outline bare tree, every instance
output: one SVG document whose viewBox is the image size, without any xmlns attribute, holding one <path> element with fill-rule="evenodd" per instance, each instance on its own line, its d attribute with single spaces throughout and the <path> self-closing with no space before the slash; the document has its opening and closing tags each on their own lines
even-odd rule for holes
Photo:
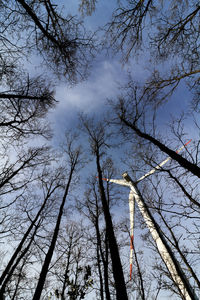
<svg viewBox="0 0 200 300">
<path fill-rule="evenodd" d="M 57 174 L 49 174 L 44 168 L 44 170 L 37 180 L 37 184 L 42 184 L 42 186 L 44 197 L 43 201 L 36 215 L 32 217 L 30 212 L 33 211 L 33 207 L 28 202 L 27 208 L 23 207 L 26 213 L 30 224 L 27 228 L 26 232 L 23 234 L 22 238 L 11 257 L 0 278 L 0 284 L 2 285 L 0 291 L 0 295 L 4 295 L 6 287 L 10 280 L 17 267 L 29 250 L 37 232 L 42 223 L 44 216 L 43 212 L 46 208 L 48 202 L 54 197 L 55 191 L 61 187 L 61 181 L 59 184 L 60 178 L 59 180 L 61 170 L 57 170 Z M 19 197 L 18 201 L 22 201 L 26 204 L 28 198 L 30 198 L 31 192 L 28 188 L 26 192 L 25 192 Z M 38 194 L 35 198 L 40 197 Z M 37 199 L 37 207 L 39 202 Z M 22 218 L 22 214 L 20 217 Z"/>
<path fill-rule="evenodd" d="M 17 155 L 19 156 L 15 158 L 13 163 L 9 157 L 3 156 L 2 161 L 0 180 L 0 192 L 1 204 L 0 211 L 1 215 L 0 234 L 1 240 L 8 235 L 17 228 L 14 224 L 15 206 L 19 201 L 25 192 L 28 187 L 36 180 L 37 176 L 37 172 L 41 165 L 45 165 L 49 163 L 51 159 L 49 159 L 48 153 L 49 147 L 41 147 L 39 148 L 31 148 L 26 152 L 22 152 Z"/>
<path fill-rule="evenodd" d="M 16 54 L 30 54 L 32 50 L 38 50 L 37 51 L 51 70 L 52 70 L 58 75 L 67 77 L 72 83 L 79 79 L 83 79 L 86 73 L 89 59 L 93 46 L 92 37 L 87 34 L 81 20 L 74 16 L 68 15 L 66 17 L 66 11 L 53 3 L 51 0 L 46 0 L 41 2 L 35 1 L 31 1 L 18 0 L 9 2 L 3 1 L 1 6 L 1 10 L 3 14 L 2 19 L 2 42 L 4 46 L 4 49 L 10 48 L 9 53 L 16 57 Z M 11 33 L 17 41 L 13 43 L 7 36 L 7 33 Z M 9 68 L 4 68 L 3 70 L 4 75 Z"/>
<path fill-rule="evenodd" d="M 66 183 L 65 182 L 64 192 L 59 209 L 55 227 L 54 229 L 52 238 L 47 252 L 44 261 L 40 274 L 36 289 L 33 298 L 33 300 L 40 299 L 43 289 L 45 281 L 48 271 L 49 267 L 54 251 L 59 232 L 61 222 L 63 214 L 64 207 L 69 192 L 71 181 L 72 183 L 72 178 L 77 168 L 79 163 L 81 162 L 81 159 L 80 154 L 81 156 L 80 148 L 74 148 L 73 141 L 73 137 L 69 139 L 68 139 L 66 147 L 67 147 L 65 151 L 66 151 L 68 158 L 68 169 L 69 167 L 68 174 L 68 179 Z"/>
<path fill-rule="evenodd" d="M 188 85 L 189 89 L 194 95 L 193 101 L 190 101 L 193 109 L 198 109 L 199 105 L 199 91 L 198 87 L 199 79 L 199 20 L 200 8 L 198 0 L 190 1 L 170 1 L 167 6 L 163 1 L 158 1 L 146 0 L 142 1 L 132 0 L 118 1 L 117 7 L 113 12 L 111 19 L 104 27 L 105 37 L 103 43 L 109 52 L 119 55 L 121 60 L 126 63 L 136 56 L 140 59 L 147 61 L 147 65 L 151 65 L 146 70 L 147 76 L 143 79 L 144 87 L 144 93 L 151 94 L 151 100 L 156 106 L 164 102 L 168 101 L 180 84 L 184 82 L 184 85 Z M 81 5 L 82 11 L 91 14 L 95 9 L 96 1 L 90 0 L 86 1 L 84 0 Z"/>
<path fill-rule="evenodd" d="M 195 251 L 199 248 L 196 244 L 190 242 L 190 236 L 195 234 L 195 228 L 193 225 L 193 219 L 197 224 L 199 221 L 199 208 L 194 205 L 190 205 L 190 200 L 183 196 L 183 193 L 180 193 L 179 187 L 176 182 L 172 183 L 172 178 L 167 177 L 168 172 L 172 172 L 176 174 L 176 178 L 178 178 L 178 173 L 182 182 L 184 177 L 189 177 L 187 172 L 179 174 L 180 169 L 171 167 L 171 171 L 167 170 L 157 178 L 149 180 L 149 188 L 146 184 L 143 193 L 144 194 L 149 207 L 155 216 L 159 221 L 160 227 L 169 245 L 186 276 L 195 288 L 196 294 L 199 292 L 199 274 L 198 269 L 196 266 L 196 259 L 198 259 L 198 255 L 195 257 Z M 163 264 L 157 259 L 154 264 L 157 271 L 154 276 L 159 283 L 159 278 L 162 276 L 162 282 L 161 289 L 171 290 L 174 294 L 180 294 L 171 283 L 171 277 Z M 174 197 L 172 193 L 169 198 L 167 193 L 168 187 L 163 187 L 162 180 L 165 179 L 165 184 L 168 183 L 169 187 L 174 190 Z M 156 254 L 157 250 L 154 247 L 152 241 L 149 241 L 149 246 Z M 147 234 L 144 238 L 150 240 Z M 193 188 L 195 191 L 194 183 L 193 181 Z M 194 206 L 196 209 L 192 210 Z M 190 232 L 188 235 L 188 229 Z"/>
<path fill-rule="evenodd" d="M 175 151 L 170 149 L 167 145 L 162 142 L 157 138 L 153 136 L 155 133 L 155 126 L 154 128 L 155 120 L 155 112 L 150 105 L 147 104 L 146 95 L 143 94 L 140 89 L 136 88 L 134 82 L 130 82 L 128 86 L 125 90 L 124 94 L 119 95 L 117 103 L 110 101 L 110 103 L 116 114 L 114 117 L 109 117 L 113 120 L 112 122 L 121 126 L 121 129 L 124 135 L 129 135 L 133 133 L 137 136 L 149 142 L 159 148 L 161 151 L 165 153 L 180 164 L 180 166 L 189 171 L 194 175 L 200 178 L 200 170 L 197 164 L 185 158 Z M 151 121 L 151 134 L 148 133 L 146 129 L 146 123 Z"/>
<path fill-rule="evenodd" d="M 54 293 L 63 300 L 66 299 L 84 299 L 91 290 L 93 284 L 92 273 L 92 269 L 88 261 L 87 254 L 89 247 L 83 233 L 84 231 L 83 224 L 77 223 L 71 220 L 67 220 L 69 221 L 60 231 L 60 232 L 55 249 L 55 254 L 50 267 L 49 270 L 48 280 L 49 282 L 45 290 L 49 290 L 48 295 Z"/>
<path fill-rule="evenodd" d="M 97 269 L 97 273 L 100 298 L 101 300 L 106 299 L 110 300 L 111 298 L 109 285 L 110 277 L 109 265 L 110 257 L 109 249 L 108 238 L 105 228 L 105 223 L 102 224 L 102 219 L 103 211 L 100 197 L 98 189 L 98 183 L 96 179 L 96 176 L 92 176 L 91 178 L 87 180 L 88 184 L 87 183 L 88 188 L 85 193 L 85 198 L 84 202 L 78 202 L 78 207 L 81 213 L 88 218 L 89 222 L 92 223 L 92 227 L 93 229 L 88 238 L 90 242 L 95 246 L 93 257 L 91 253 L 91 259 L 96 260 Z M 95 239 L 93 238 L 95 234 Z"/>
<path fill-rule="evenodd" d="M 112 46 L 115 52 L 122 51 L 123 60 L 127 61 L 131 57 L 138 51 L 143 50 L 148 51 L 153 58 L 157 65 L 153 73 L 147 81 L 145 85 L 145 91 L 155 96 L 158 92 L 163 91 L 159 98 L 159 102 L 171 96 L 181 81 L 186 80 L 193 89 L 198 85 L 199 77 L 199 47 L 198 42 L 199 36 L 198 23 L 200 8 L 198 1 L 194 1 L 190 2 L 186 1 L 175 1 L 171 2 L 166 6 L 164 2 L 147 0 L 143 1 L 136 1 L 128 0 L 123 2 L 119 3 L 119 7 L 114 11 L 111 21 L 106 27 L 107 35 L 106 43 Z M 167 62 L 168 66 L 164 71 L 158 66 L 159 62 Z M 169 57 L 175 57 L 169 65 Z"/>
<path fill-rule="evenodd" d="M 98 177 L 99 189 L 100 196 L 102 204 L 103 210 L 106 226 L 106 233 L 108 237 L 109 246 L 112 263 L 113 274 L 114 278 L 116 291 L 116 295 L 117 299 L 128 299 L 127 295 L 126 286 L 124 278 L 122 266 L 120 258 L 119 253 L 117 242 L 115 236 L 113 224 L 106 195 L 103 183 L 103 173 L 100 161 L 103 154 L 104 150 L 108 145 L 107 144 L 108 134 L 106 134 L 104 127 L 102 123 L 95 125 L 90 119 L 90 121 L 81 117 L 82 123 L 88 135 L 92 154 L 95 156 Z"/>
<path fill-rule="evenodd" d="M 1 116 L 0 121 L 1 133 L 1 137 L 7 140 L 8 138 L 17 141 L 23 137 L 27 137 L 35 135 L 40 135 L 46 137 L 50 137 L 50 130 L 48 124 L 44 119 L 47 113 L 48 109 L 54 106 L 56 102 L 53 96 L 53 91 L 51 91 L 45 81 L 39 77 L 31 79 L 29 78 L 18 80 L 18 81 L 7 86 L 7 90 L 0 92 L 0 106 Z"/>
</svg>

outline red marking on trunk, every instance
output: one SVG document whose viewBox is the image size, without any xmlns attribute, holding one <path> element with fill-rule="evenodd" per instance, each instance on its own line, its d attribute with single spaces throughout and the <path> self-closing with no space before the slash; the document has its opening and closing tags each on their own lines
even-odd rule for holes
<svg viewBox="0 0 200 300">
<path fill-rule="evenodd" d="M 133 234 L 131 237 L 130 248 L 133 249 Z"/>
</svg>

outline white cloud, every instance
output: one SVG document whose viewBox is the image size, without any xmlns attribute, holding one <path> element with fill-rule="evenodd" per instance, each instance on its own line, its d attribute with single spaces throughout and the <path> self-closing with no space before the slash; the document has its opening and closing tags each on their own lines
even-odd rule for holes
<svg viewBox="0 0 200 300">
<path fill-rule="evenodd" d="M 95 113 L 97 116 L 101 116 L 107 109 L 107 104 L 106 106 L 107 99 L 115 99 L 119 91 L 119 84 L 124 84 L 126 80 L 127 69 L 134 66 L 136 72 L 144 72 L 143 66 L 135 65 L 133 62 L 127 66 L 122 67 L 120 63 L 115 60 L 105 60 L 104 57 L 100 57 L 93 65 L 90 76 L 84 81 L 72 87 L 67 86 L 69 85 L 63 83 L 56 88 L 56 98 L 59 102 L 55 110 L 53 110 L 49 117 L 56 139 L 61 140 L 64 131 L 76 127 L 78 120 L 78 112 L 82 112 L 87 114 L 91 114 Z"/>
<path fill-rule="evenodd" d="M 107 98 L 112 97 L 116 94 L 117 88 L 117 81 L 119 81 L 122 76 L 123 71 L 118 63 L 114 62 L 104 61 L 97 65 L 93 70 L 87 81 L 80 83 L 72 88 L 63 85 L 57 88 L 56 97 L 59 101 L 59 104 L 56 111 L 56 115 L 61 114 L 66 110 L 73 109 L 81 111 L 88 113 L 94 112 L 99 109 L 101 110 Z"/>
</svg>

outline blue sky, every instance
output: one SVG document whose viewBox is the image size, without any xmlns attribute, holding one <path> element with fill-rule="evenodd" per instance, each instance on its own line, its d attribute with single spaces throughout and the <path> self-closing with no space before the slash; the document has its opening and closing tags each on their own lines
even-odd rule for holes
<svg viewBox="0 0 200 300">
<path fill-rule="evenodd" d="M 66 82 L 58 82 L 56 86 L 56 97 L 59 102 L 56 109 L 50 115 L 49 119 L 55 134 L 54 143 L 62 137 L 62 132 L 66 129 L 77 126 L 77 114 L 80 112 L 91 114 L 97 113 L 98 115 L 103 114 L 106 107 L 106 102 L 108 98 L 115 99 L 119 93 L 118 86 L 126 82 L 127 71 L 129 71 L 136 80 L 140 83 L 145 81 L 148 77 L 151 71 L 155 65 L 151 65 L 148 61 L 149 55 L 148 53 L 141 53 L 139 56 L 131 58 L 127 64 L 123 65 L 121 64 L 119 56 L 107 56 L 104 52 L 99 54 L 93 59 L 90 74 L 86 80 L 71 87 Z M 167 125 L 172 115 L 176 115 L 182 111 L 187 113 L 191 95 L 183 84 L 180 85 L 173 97 L 168 103 L 160 108 L 157 120 L 161 131 Z M 84 22 L 87 29 L 92 30 L 96 30 L 100 26 L 104 26 L 110 17 L 112 12 L 116 5 L 116 0 L 111 1 L 98 1 L 97 3 L 96 10 L 92 16 L 86 16 Z M 80 0 L 72 0 L 68 2 L 66 10 L 73 14 L 77 14 Z M 65 1 L 59 1 L 59 5 L 61 3 L 65 4 Z M 190 121 L 188 121 L 188 126 L 190 126 Z"/>
<path fill-rule="evenodd" d="M 113 57 L 109 57 L 101 53 L 93 60 L 90 74 L 86 80 L 71 87 L 66 82 L 56 82 L 56 98 L 59 102 L 56 108 L 49 115 L 49 120 L 54 132 L 54 137 L 52 142 L 53 146 L 57 146 L 63 139 L 65 130 L 70 130 L 75 128 L 78 122 L 78 113 L 83 112 L 91 115 L 96 114 L 99 116 L 103 116 L 106 109 L 106 102 L 108 98 L 116 99 L 118 92 L 118 85 L 126 82 L 127 70 L 131 72 L 132 76 L 139 82 L 144 82 L 149 74 L 148 68 L 151 66 L 147 63 L 148 53 L 142 53 L 139 57 L 131 59 L 126 65 L 122 66 L 118 56 Z M 166 125 L 168 125 L 172 115 L 175 116 L 182 111 L 188 113 L 188 104 L 191 96 L 183 83 L 179 87 L 171 100 L 159 109 L 159 114 L 157 120 L 158 133 L 163 133 L 166 137 L 170 134 L 168 129 L 166 129 Z M 86 26 L 89 30 L 93 30 L 103 25 L 108 21 L 116 1 L 102 1 L 98 1 L 97 9 L 91 17 L 86 17 Z M 79 1 L 72 0 L 67 2 L 67 6 L 72 14 L 76 15 Z M 193 126 L 189 118 L 186 123 L 187 129 L 191 134 L 190 138 L 197 136 L 193 130 Z M 35 67 L 33 65 L 40 65 L 40 61 L 36 58 L 32 60 L 33 66 L 30 68 L 36 72 L 42 71 Z M 119 166 L 118 154 L 123 157 L 123 153 L 120 148 L 113 157 L 115 162 Z M 114 210 L 116 215 L 123 215 L 122 208 Z M 128 190 L 127 192 L 127 206 L 123 212 L 128 212 Z M 166 294 L 159 299 L 170 299 Z M 67 1 L 58 1 L 63 4 Z M 121 178 L 121 169 L 118 177 Z M 87 171 L 92 166 L 90 165 Z"/>
</svg>

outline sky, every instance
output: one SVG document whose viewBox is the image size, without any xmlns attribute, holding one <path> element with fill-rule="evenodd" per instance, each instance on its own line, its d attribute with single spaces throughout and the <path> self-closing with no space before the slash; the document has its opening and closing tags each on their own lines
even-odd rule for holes
<svg viewBox="0 0 200 300">
<path fill-rule="evenodd" d="M 119 85 L 123 85 L 126 81 L 127 77 L 127 70 L 139 82 L 144 82 L 149 75 L 149 68 L 151 67 L 148 62 L 149 54 L 145 53 L 138 57 L 133 57 L 127 64 L 122 65 L 118 56 L 108 56 L 104 53 L 101 53 L 95 57 L 90 70 L 90 74 L 86 80 L 72 87 L 70 87 L 63 82 L 56 87 L 56 98 L 59 102 L 55 110 L 50 115 L 49 120 L 53 127 L 54 133 L 53 144 L 56 145 L 62 140 L 64 131 L 71 128 L 75 128 L 78 122 L 78 113 L 81 112 L 91 115 L 103 116 L 107 107 L 106 103 L 109 98 L 116 99 L 119 92 Z M 159 108 L 157 120 L 157 130 L 159 134 L 163 134 L 170 137 L 170 131 L 167 127 L 171 119 L 175 118 L 180 112 L 188 113 L 188 104 L 191 99 L 191 95 L 182 82 L 174 94 L 172 99 L 164 105 Z M 110 1 L 98 1 L 97 7 L 95 12 L 92 16 L 86 17 L 85 24 L 89 30 L 96 30 L 100 26 L 104 25 L 108 21 L 115 6 L 115 0 Z M 187 130 L 190 134 L 187 139 L 196 138 L 196 132 L 192 131 L 193 126 L 189 117 L 186 122 Z M 77 13 L 78 1 L 71 0 L 69 5 L 71 14 Z M 116 156 L 113 155 L 117 162 L 117 156 L 123 156 L 122 149 L 118 149 Z M 121 169 L 120 171 L 119 178 L 121 177 Z"/>
<path fill-rule="evenodd" d="M 128 71 L 139 80 L 143 81 L 146 77 L 148 72 L 145 65 L 146 58 L 143 54 L 143 60 L 139 62 L 135 59 L 130 60 L 128 64 L 122 65 L 119 57 L 108 55 L 104 51 L 93 58 L 89 72 L 89 76 L 81 82 L 71 86 L 63 80 L 57 80 L 55 88 L 55 97 L 58 102 L 56 109 L 52 110 L 49 115 L 49 121 L 54 132 L 54 137 L 51 143 L 55 146 L 62 140 L 64 131 L 76 126 L 78 119 L 78 113 L 94 114 L 103 115 L 108 106 L 106 104 L 108 99 L 114 99 L 117 97 L 119 85 L 123 85 L 126 81 Z M 84 19 L 84 24 L 87 30 L 95 31 L 100 27 L 105 25 L 108 21 L 116 4 L 115 0 L 109 1 L 97 1 L 96 11 L 90 16 L 86 16 Z M 25 68 L 32 74 L 40 74 L 42 70 L 51 79 L 49 75 L 49 71 L 42 63 L 41 59 L 36 56 L 32 56 L 29 61 L 24 63 Z M 78 9 L 80 0 L 69 0 L 67 7 L 66 12 L 73 15 L 79 13 Z M 58 2 L 60 6 L 66 2 L 62 0 Z"/>
<path fill-rule="evenodd" d="M 118 85 L 126 82 L 127 70 L 140 82 L 144 81 L 148 75 L 147 66 L 145 66 L 146 56 L 147 56 L 144 52 L 142 60 L 135 59 L 133 58 L 127 65 L 123 66 L 118 59 L 118 57 L 109 57 L 101 55 L 95 59 L 91 69 L 89 77 L 84 81 L 72 87 L 70 87 L 63 83 L 57 86 L 56 91 L 56 97 L 59 102 L 56 109 L 50 116 L 50 121 L 53 126 L 55 135 L 53 140 L 56 145 L 62 139 L 64 130 L 70 130 L 70 128 L 76 127 L 78 120 L 78 113 L 81 112 L 91 115 L 96 114 L 102 117 L 106 108 L 106 102 L 108 98 L 116 99 L 118 92 Z M 190 99 L 185 87 L 185 86 L 180 85 L 172 101 L 169 102 L 160 108 L 157 120 L 158 128 L 159 133 L 164 132 L 166 135 L 166 127 L 169 123 L 169 118 L 175 117 L 181 108 L 184 112 Z M 100 5 L 95 13 L 91 18 L 87 18 L 86 24 L 89 29 L 95 28 L 104 24 L 110 13 L 104 14 L 106 10 L 107 12 L 111 11 L 107 8 L 108 4 L 112 2 L 99 1 Z M 170 293 L 165 292 L 161 293 L 159 299 L 165 300 L 170 298 Z M 140 234 L 140 228 L 138 233 L 136 229 L 135 235 L 137 242 L 137 247 L 142 246 L 142 242 L 137 239 Z M 120 218 L 122 214 L 122 209 L 115 208 L 115 214 L 116 218 Z M 128 213 L 128 190 L 127 193 L 127 206 L 125 210 Z M 188 126 L 191 126 L 190 121 L 188 121 Z M 122 176 L 119 173 L 119 178 Z"/>
<path fill-rule="evenodd" d="M 109 56 L 104 52 L 98 54 L 93 60 L 91 66 L 89 75 L 87 79 L 71 87 L 66 83 L 62 81 L 56 83 L 56 98 L 59 102 L 55 109 L 49 115 L 49 120 L 54 132 L 53 144 L 56 145 L 62 139 L 64 131 L 76 126 L 78 119 L 78 113 L 82 112 L 90 115 L 94 114 L 103 115 L 105 110 L 107 109 L 107 99 L 116 99 L 119 92 L 119 85 L 123 85 L 126 81 L 127 77 L 127 71 L 140 83 L 145 81 L 145 79 L 149 76 L 150 72 L 149 68 L 155 67 L 148 64 L 149 53 L 143 53 L 139 57 L 132 57 L 127 64 L 123 65 L 117 55 L 113 56 Z M 182 111 L 187 113 L 188 105 L 191 95 L 185 86 L 181 84 L 180 85 L 172 99 L 159 109 L 157 120 L 159 131 L 165 131 L 170 119 Z M 90 16 L 85 16 L 84 23 L 87 29 L 92 31 L 106 24 L 110 17 L 112 12 L 116 5 L 116 1 L 97 1 L 96 11 Z M 66 10 L 73 14 L 77 14 L 78 7 L 80 1 L 69 0 Z M 191 125 L 189 118 L 187 125 L 189 129 Z M 65 3 L 65 1 L 59 1 L 59 3 Z"/>
<path fill-rule="evenodd" d="M 59 102 L 54 110 L 49 113 L 48 119 L 54 132 L 54 136 L 51 142 L 53 147 L 57 147 L 64 137 L 64 132 L 76 128 L 78 121 L 78 113 L 82 112 L 91 115 L 96 114 L 99 116 L 103 116 L 107 108 L 107 99 L 111 98 L 113 99 L 117 98 L 118 92 L 118 85 L 126 82 L 128 70 L 139 82 L 143 82 L 148 75 L 148 62 L 147 64 L 148 53 L 143 53 L 139 59 L 133 58 L 127 64 L 123 66 L 119 60 L 118 56 L 112 57 L 102 53 L 95 57 L 87 79 L 71 87 L 66 83 L 62 81 L 56 83 L 55 92 L 56 98 Z M 172 116 L 176 116 L 182 110 L 187 113 L 187 106 L 190 100 L 190 95 L 184 85 L 180 85 L 175 94 L 173 99 L 160 108 L 157 120 L 157 125 L 159 133 L 169 134 L 166 130 L 166 125 L 169 125 L 169 120 Z M 112 11 L 116 4 L 116 0 L 99 1 L 95 13 L 90 17 L 86 17 L 85 24 L 89 30 L 94 30 L 103 25 L 108 21 Z M 40 59 L 33 56 L 29 63 L 25 64 L 28 70 L 34 73 L 40 73 L 42 68 Z M 79 2 L 78 0 L 71 0 L 67 2 L 67 8 L 71 14 L 76 14 Z M 190 118 L 187 122 L 187 129 L 191 134 L 190 138 L 196 137 L 196 134 L 192 129 Z M 120 148 L 114 157 L 117 164 L 117 155 L 124 156 Z M 163 294 L 161 300 L 169 299 L 169 295 Z M 116 215 L 121 214 L 121 209 L 115 211 Z M 65 4 L 66 1 L 63 0 L 58 2 Z M 121 169 L 120 171 L 119 178 L 121 177 Z M 128 198 L 128 190 L 127 192 L 127 200 Z M 127 201 L 127 209 L 128 207 L 128 199 Z"/>
</svg>

